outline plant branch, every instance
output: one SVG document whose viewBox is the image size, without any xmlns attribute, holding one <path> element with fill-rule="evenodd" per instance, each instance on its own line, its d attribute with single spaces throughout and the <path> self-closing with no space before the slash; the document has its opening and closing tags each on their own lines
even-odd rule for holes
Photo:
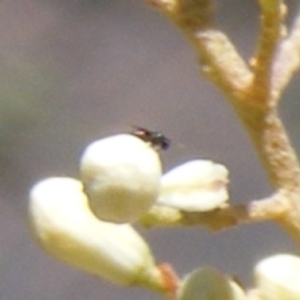
<svg viewBox="0 0 300 300">
<path fill-rule="evenodd" d="M 147 0 L 147 2 L 157 8 L 173 22 L 184 34 L 191 43 L 195 50 L 199 58 L 200 66 L 203 74 L 207 77 L 223 90 L 233 101 L 238 98 L 245 98 L 244 94 L 252 81 L 253 77 L 251 72 L 248 66 L 240 56 L 235 48 L 226 35 L 216 29 L 214 17 L 214 8 L 213 1 L 209 0 Z"/>
<path fill-rule="evenodd" d="M 256 52 L 251 61 L 251 64 L 253 68 L 254 77 L 251 89 L 255 90 L 255 98 L 251 101 L 264 101 L 272 89 L 271 75 L 275 56 L 278 44 L 283 34 L 283 24 L 286 8 L 282 1 L 283 0 L 259 0 L 261 11 L 260 26 L 258 42 Z"/>
<path fill-rule="evenodd" d="M 300 184 L 300 173 L 299 162 L 295 152 L 289 140 L 288 136 L 276 110 L 257 110 L 252 107 L 248 107 L 248 111 L 243 107 L 236 106 L 235 108 L 239 110 L 238 114 L 242 119 L 251 137 L 259 156 L 268 175 L 268 177 L 271 183 L 277 191 L 282 190 L 292 191 L 298 189 Z"/>
<path fill-rule="evenodd" d="M 290 81 L 294 74 L 300 67 L 300 12 L 295 20 L 294 24 L 291 29 L 290 34 L 283 40 L 279 46 L 277 54 L 275 60 L 274 64 L 272 77 L 273 87 L 273 92 L 276 97 L 280 97 L 279 96 Z"/>
<path fill-rule="evenodd" d="M 248 205 L 238 205 L 230 206 L 206 212 L 186 212 L 162 206 L 154 206 L 140 221 L 145 227 L 164 226 L 172 227 L 179 226 L 198 226 L 200 225 L 208 228 L 212 230 L 219 230 L 238 225 L 238 224 L 246 222 L 257 222 L 265 220 L 269 220 L 280 219 L 285 213 L 287 209 L 285 195 L 278 193 L 268 198 L 259 200 L 253 201 Z"/>
<path fill-rule="evenodd" d="M 211 224 L 209 218 L 218 219 L 218 228 L 230 226 L 242 221 L 254 221 L 270 219 L 275 220 L 286 228 L 288 232 L 300 242 L 300 164 L 283 125 L 277 111 L 277 104 L 282 92 L 294 73 L 300 66 L 300 13 L 297 18 L 289 36 L 283 41 L 284 17 L 286 8 L 283 0 L 259 0 L 261 11 L 261 19 L 258 45 L 252 63 L 252 70 L 240 56 L 226 35 L 216 28 L 214 20 L 213 0 L 147 0 L 156 7 L 181 29 L 194 48 L 198 56 L 203 74 L 218 86 L 224 93 L 248 132 L 270 180 L 275 190 L 275 194 L 267 199 L 251 202 L 248 206 L 240 207 L 230 207 L 208 213 L 198 213 L 194 214 L 178 212 L 173 212 L 171 220 L 167 225 L 201 223 L 208 227 L 215 226 Z M 167 215 L 162 214 L 160 220 L 163 224 Z M 212 224 L 216 224 L 215 219 Z"/>
</svg>

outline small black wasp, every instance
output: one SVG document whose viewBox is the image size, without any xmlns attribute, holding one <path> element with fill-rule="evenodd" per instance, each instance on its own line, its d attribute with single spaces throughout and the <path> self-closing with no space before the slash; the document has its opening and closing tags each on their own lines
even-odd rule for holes
<svg viewBox="0 0 300 300">
<path fill-rule="evenodd" d="M 170 147 L 171 141 L 165 136 L 160 132 L 152 131 L 149 130 L 145 128 L 137 126 L 131 126 L 133 127 L 133 131 L 129 132 L 133 135 L 152 145 L 155 149 L 160 150 L 166 150 Z"/>
</svg>

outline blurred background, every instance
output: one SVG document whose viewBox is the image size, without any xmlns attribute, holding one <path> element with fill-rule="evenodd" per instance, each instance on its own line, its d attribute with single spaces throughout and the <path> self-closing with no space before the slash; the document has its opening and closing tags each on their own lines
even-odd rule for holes
<svg viewBox="0 0 300 300">
<path fill-rule="evenodd" d="M 56 175 L 78 176 L 78 163 L 80 155 L 87 144 L 96 139 L 129 130 L 131 125 L 137 125 L 162 132 L 172 140 L 172 148 L 163 154 L 164 169 L 168 169 L 190 159 L 205 158 L 225 164 L 230 169 L 232 203 L 241 203 L 268 195 L 271 191 L 246 134 L 220 92 L 200 75 L 196 57 L 180 33 L 159 14 L 138 0 L 30 0 L 1 0 L 0 5 L 0 228 L 0 300 L 30 300 L 49 299 L 53 300 L 112 299 L 116 300 L 161 299 L 144 289 L 115 286 L 59 262 L 46 255 L 33 241 L 28 228 L 27 215 L 28 192 L 33 184 L 43 178 Z M 149 242 L 158 262 L 170 262 L 181 276 L 202 265 L 209 265 L 236 276 L 247 285 L 252 284 L 252 267 L 259 259 L 278 252 L 296 252 L 293 244 L 280 228 L 270 223 L 240 226 L 217 234 L 200 228 L 153 229 L 149 230 L 138 228 Z M 245 60 L 249 58 L 254 49 L 258 23 L 258 12 L 257 1 L 221 0 L 216 5 L 218 23 L 231 37 Z M 299 77 L 296 76 L 286 92 L 280 109 L 296 147 L 300 149 L 299 129 L 300 101 Z M 289 24 L 299 5 L 297 0 L 286 1 L 290 7 Z"/>
</svg>

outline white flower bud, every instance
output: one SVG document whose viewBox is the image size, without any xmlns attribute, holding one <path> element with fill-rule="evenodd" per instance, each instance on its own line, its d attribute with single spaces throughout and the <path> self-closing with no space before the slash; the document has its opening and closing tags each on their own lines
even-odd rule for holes
<svg viewBox="0 0 300 300">
<path fill-rule="evenodd" d="M 155 265 L 147 244 L 129 224 L 117 224 L 101 221 L 94 216 L 89 207 L 86 196 L 82 191 L 82 185 L 79 181 L 69 178 L 49 178 L 35 185 L 30 194 L 29 215 L 34 235 L 42 247 L 53 256 L 78 268 L 100 276 L 116 284 L 127 285 L 137 284 L 158 290 L 162 288 L 162 280 L 160 272 Z"/>
<path fill-rule="evenodd" d="M 81 179 L 84 185 L 84 190 L 88 197 L 90 206 L 95 215 L 101 219 L 106 221 L 117 222 L 131 222 L 136 220 L 143 214 L 147 212 L 156 200 L 159 190 L 159 182 L 161 174 L 161 165 L 158 153 L 147 143 L 146 143 L 139 138 L 128 134 L 123 134 L 106 138 L 96 141 L 88 146 L 82 157 L 81 164 Z"/>
<path fill-rule="evenodd" d="M 233 281 L 226 275 L 212 268 L 205 267 L 196 270 L 189 274 L 185 277 L 182 283 L 176 299 L 181 300 L 242 300 L 246 300 L 246 296 L 244 291 Z"/>
<path fill-rule="evenodd" d="M 263 260 L 256 266 L 255 271 L 255 275 L 258 291 L 260 296 L 262 300 L 300 300 L 300 258 L 292 255 L 286 254 L 279 254 L 274 256 L 267 258 Z"/>
<path fill-rule="evenodd" d="M 217 164 L 211 161 L 201 160 L 194 160 L 181 165 L 164 174 L 161 180 L 161 191 L 157 203 L 163 205 L 186 211 L 206 212 L 226 205 L 228 198 L 227 186 L 228 180 L 228 170 L 223 165 Z"/>
</svg>

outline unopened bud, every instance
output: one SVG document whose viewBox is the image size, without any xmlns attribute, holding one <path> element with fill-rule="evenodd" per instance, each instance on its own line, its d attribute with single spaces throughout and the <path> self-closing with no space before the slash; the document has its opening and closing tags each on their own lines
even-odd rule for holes
<svg viewBox="0 0 300 300">
<path fill-rule="evenodd" d="M 81 161 L 81 179 L 83 183 L 85 192 L 88 196 L 90 207 L 97 217 L 103 220 L 119 223 L 136 221 L 141 215 L 147 212 L 156 200 L 159 192 L 159 182 L 161 174 L 161 165 L 159 155 L 150 145 L 139 138 L 128 134 L 121 134 L 96 141 L 88 146 L 83 155 Z"/>
<path fill-rule="evenodd" d="M 102 277 L 114 283 L 124 285 L 142 285 L 157 290 L 165 289 L 161 273 L 155 263 L 147 244 L 137 232 L 128 224 L 117 224 L 99 221 L 90 210 L 86 196 L 82 191 L 82 185 L 79 181 L 69 178 L 49 178 L 37 184 L 30 193 L 29 215 L 33 233 L 40 245 L 49 253 L 56 258 L 88 272 Z"/>
<path fill-rule="evenodd" d="M 299 257 L 287 254 L 279 254 L 274 256 L 267 258 L 263 260 L 256 266 L 255 271 L 255 275 L 257 286 L 258 292 L 263 300 L 300 300 L 300 259 Z"/>
<path fill-rule="evenodd" d="M 181 300 L 242 300 L 246 300 L 246 296 L 244 291 L 228 276 L 222 273 L 215 269 L 207 267 L 203 267 L 196 270 L 186 276 L 183 281 L 177 297 L 176 299 Z"/>
<path fill-rule="evenodd" d="M 228 198 L 227 186 L 228 182 L 228 170 L 223 165 L 217 164 L 211 161 L 203 160 L 194 160 L 181 165 L 171 170 L 162 176 L 161 183 L 161 191 L 157 203 L 163 205 L 186 211 L 199 212 L 209 211 L 226 205 Z"/>
</svg>

